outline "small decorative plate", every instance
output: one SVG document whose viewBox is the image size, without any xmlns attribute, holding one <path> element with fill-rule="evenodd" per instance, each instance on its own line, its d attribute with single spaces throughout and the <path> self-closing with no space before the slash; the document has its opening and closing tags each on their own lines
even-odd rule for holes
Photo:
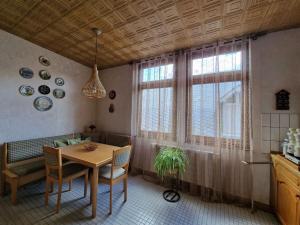
<svg viewBox="0 0 300 225">
<path fill-rule="evenodd" d="M 46 95 L 50 93 L 50 88 L 46 85 L 41 85 L 41 87 L 40 85 L 38 89 L 41 94 Z"/>
<path fill-rule="evenodd" d="M 35 99 L 33 104 L 35 108 L 39 111 L 47 111 L 52 108 L 53 104 L 52 100 L 48 97 L 44 96 L 40 96 Z"/>
<path fill-rule="evenodd" d="M 116 96 L 116 91 L 112 90 L 109 92 L 109 98 L 113 100 Z"/>
<path fill-rule="evenodd" d="M 54 89 L 53 92 L 54 97 L 60 99 L 64 98 L 65 96 L 65 91 L 61 89 Z"/>
<path fill-rule="evenodd" d="M 55 84 L 58 86 L 63 86 L 64 84 L 64 79 L 59 77 L 60 78 L 55 78 Z"/>
<path fill-rule="evenodd" d="M 41 78 L 41 79 L 45 80 L 49 80 L 51 78 L 51 74 L 47 71 L 45 70 L 41 70 L 40 72 L 39 70 L 39 75 Z"/>
<path fill-rule="evenodd" d="M 40 56 L 39 58 L 39 62 L 43 65 L 45 66 L 49 66 L 50 64 L 50 63 L 49 59 L 44 56 Z"/>
<path fill-rule="evenodd" d="M 33 77 L 34 73 L 30 68 L 29 68 L 24 67 L 20 69 L 19 72 L 19 73 L 23 78 L 30 79 Z"/>
<path fill-rule="evenodd" d="M 32 96 L 34 93 L 34 88 L 30 86 L 26 85 L 23 85 L 19 87 L 19 93 L 24 96 Z"/>
</svg>

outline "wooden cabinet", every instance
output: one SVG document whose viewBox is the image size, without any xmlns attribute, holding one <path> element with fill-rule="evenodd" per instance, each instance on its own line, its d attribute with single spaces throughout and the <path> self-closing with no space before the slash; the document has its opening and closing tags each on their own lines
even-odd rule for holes
<svg viewBox="0 0 300 225">
<path fill-rule="evenodd" d="M 283 225 L 300 225 L 300 173 L 297 166 L 280 155 L 272 155 L 274 173 L 275 173 L 275 207 L 276 212 L 279 219 Z"/>
</svg>

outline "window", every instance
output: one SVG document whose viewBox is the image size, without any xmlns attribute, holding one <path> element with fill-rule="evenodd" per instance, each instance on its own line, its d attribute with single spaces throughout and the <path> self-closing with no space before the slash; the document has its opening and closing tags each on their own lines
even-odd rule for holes
<svg viewBox="0 0 300 225">
<path fill-rule="evenodd" d="M 177 111 L 174 109 L 175 105 L 174 101 L 175 95 L 174 66 L 173 64 L 167 64 L 159 66 L 152 67 L 148 67 L 141 70 L 140 79 L 141 80 L 139 84 L 140 88 L 140 106 L 141 114 L 140 129 L 141 133 L 145 133 L 145 132 L 154 134 L 163 133 L 168 134 L 172 134 L 175 128 L 174 113 Z"/>
<path fill-rule="evenodd" d="M 240 74 L 241 66 L 241 51 L 230 53 L 203 58 L 197 58 L 192 60 L 192 83 L 190 93 L 190 107 L 189 136 L 198 137 L 205 137 L 210 138 L 221 137 L 227 139 L 240 139 L 241 133 L 241 94 L 242 86 Z"/>
</svg>

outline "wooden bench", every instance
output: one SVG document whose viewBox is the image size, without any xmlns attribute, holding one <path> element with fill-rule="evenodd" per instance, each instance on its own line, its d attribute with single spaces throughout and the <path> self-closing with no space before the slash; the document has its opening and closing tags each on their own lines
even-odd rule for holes
<svg viewBox="0 0 300 225">
<path fill-rule="evenodd" d="M 8 183 L 10 185 L 11 193 L 11 200 L 14 205 L 17 201 L 17 191 L 18 187 L 20 187 L 33 181 L 38 180 L 45 177 L 44 157 L 39 157 L 12 163 L 8 163 L 7 156 L 7 145 L 5 142 L 3 153 L 3 159 L 2 180 L 3 178 L 2 187 L 2 196 L 5 192 L 5 183 Z"/>
<path fill-rule="evenodd" d="M 0 158 L 1 165 L 0 194 L 4 197 L 6 184 L 10 184 L 11 194 L 11 199 L 13 204 L 16 204 L 17 200 L 17 194 L 18 188 L 24 185 L 42 178 L 45 177 L 45 163 L 43 155 L 43 146 L 54 146 L 54 141 L 63 139 L 78 138 L 82 136 L 79 132 L 75 134 L 62 135 L 58 136 L 41 138 L 28 140 L 24 140 L 6 143 L 5 142 L 4 147 L 2 150 L 2 154 L 0 154 L 1 160 Z"/>
</svg>

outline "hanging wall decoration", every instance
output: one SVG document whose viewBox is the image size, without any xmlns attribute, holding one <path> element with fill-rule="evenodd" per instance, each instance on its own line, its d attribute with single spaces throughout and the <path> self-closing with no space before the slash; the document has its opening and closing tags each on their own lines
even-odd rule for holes
<svg viewBox="0 0 300 225">
<path fill-rule="evenodd" d="M 114 112 L 114 105 L 112 104 L 110 104 L 109 108 L 109 112 L 112 113 Z"/>
<path fill-rule="evenodd" d="M 289 108 L 289 97 L 290 93 L 287 91 L 282 89 L 281 91 L 280 89 L 280 91 L 276 93 L 276 110 L 289 110 L 290 106 Z"/>
<path fill-rule="evenodd" d="M 65 91 L 61 89 L 54 89 L 53 92 L 53 96 L 58 99 L 61 99 L 65 97 Z"/>
<path fill-rule="evenodd" d="M 113 100 L 114 98 L 115 100 L 116 95 L 116 91 L 112 90 L 109 92 L 109 98 Z"/>
<path fill-rule="evenodd" d="M 38 89 L 41 94 L 46 95 L 50 93 L 50 88 L 46 85 L 41 85 L 41 87 L 40 85 Z"/>
<path fill-rule="evenodd" d="M 39 73 L 39 77 L 40 75 L 41 79 L 45 80 L 49 80 L 51 77 L 51 75 L 48 71 L 44 70 L 40 70 Z"/>
<path fill-rule="evenodd" d="M 19 74 L 24 78 L 26 79 L 30 79 L 32 78 L 34 74 L 33 70 L 29 69 L 31 68 L 24 67 L 19 70 Z"/>
<path fill-rule="evenodd" d="M 34 88 L 28 85 L 23 85 L 19 87 L 19 93 L 23 96 L 32 96 L 34 93 Z"/>
<path fill-rule="evenodd" d="M 47 111 L 52 108 L 53 104 L 52 100 L 48 97 L 44 96 L 40 96 L 35 99 L 33 104 L 35 108 L 39 111 Z"/>
<path fill-rule="evenodd" d="M 40 56 L 39 58 L 39 62 L 43 65 L 45 66 L 49 66 L 50 64 L 50 63 L 49 59 L 44 56 Z"/>
<path fill-rule="evenodd" d="M 58 86 L 63 86 L 64 84 L 64 79 L 59 77 L 60 78 L 55 78 L 55 84 Z"/>
</svg>

